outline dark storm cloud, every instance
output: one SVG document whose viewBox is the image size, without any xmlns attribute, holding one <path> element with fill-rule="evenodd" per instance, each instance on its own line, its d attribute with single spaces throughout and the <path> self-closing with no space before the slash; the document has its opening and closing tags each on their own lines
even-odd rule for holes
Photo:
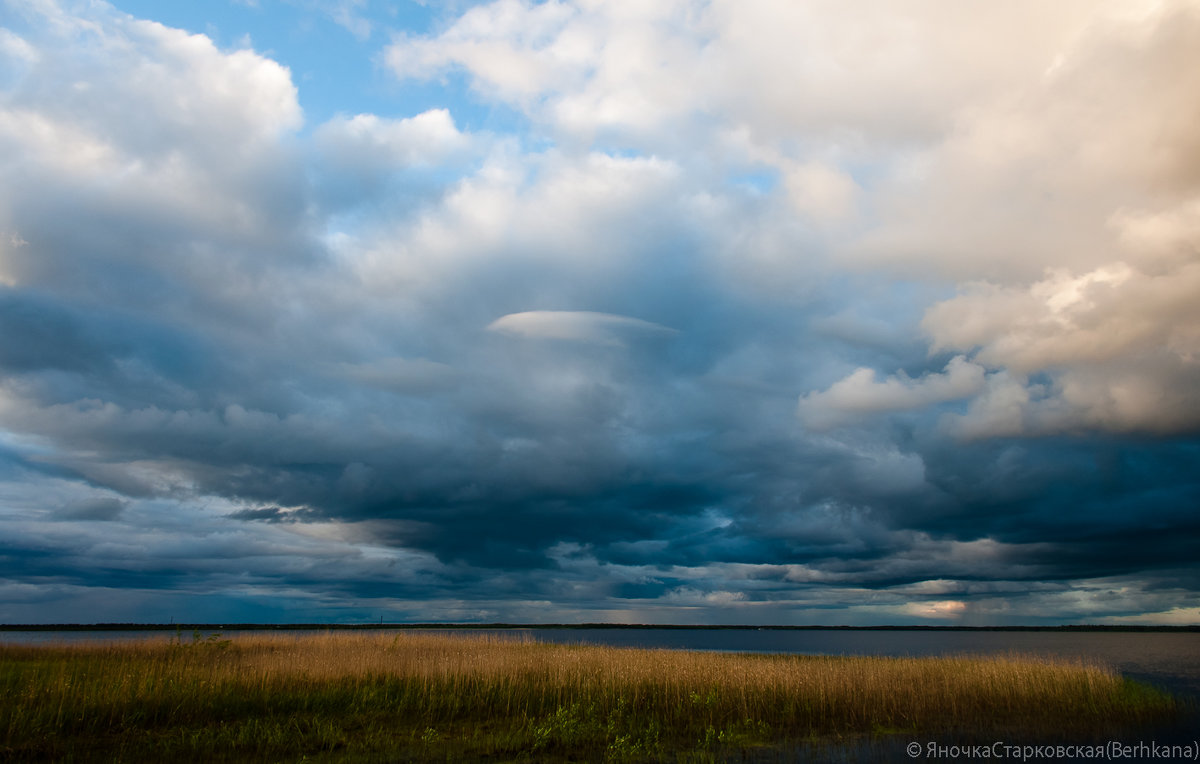
<svg viewBox="0 0 1200 764">
<path fill-rule="evenodd" d="M 60 517 L 69 520 L 100 521 L 108 521 L 115 520 L 128 505 L 127 501 L 109 497 L 74 503 L 64 506 L 59 512 Z"/>
<path fill-rule="evenodd" d="M 15 294 L 5 289 L 0 295 L 0 322 L 6 330 L 0 337 L 0 364 L 9 374 L 44 369 L 56 369 L 78 372 L 107 370 L 112 364 L 111 354 L 101 347 L 90 337 L 86 320 L 82 316 L 74 315 L 49 301 L 36 299 L 33 295 Z"/>
<path fill-rule="evenodd" d="M 278 507 L 264 507 L 258 508 L 237 510 L 226 515 L 229 519 L 269 522 L 284 522 L 295 521 L 291 513 L 285 511 Z"/>
</svg>

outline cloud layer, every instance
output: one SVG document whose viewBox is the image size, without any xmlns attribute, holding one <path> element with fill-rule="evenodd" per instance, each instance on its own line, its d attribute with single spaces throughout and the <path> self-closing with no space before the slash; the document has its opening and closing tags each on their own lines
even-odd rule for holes
<svg viewBox="0 0 1200 764">
<path fill-rule="evenodd" d="M 398 88 L 434 88 L 445 103 L 412 111 L 366 112 L 349 97 L 340 115 L 308 124 L 298 101 L 305 83 L 269 53 L 132 17 L 106 4 L 10 3 L 0 44 L 0 619 L 7 621 L 352 619 L 846 623 L 1010 623 L 1196 619 L 1200 389 L 1200 100 L 1200 10 L 1192 3 L 1014 3 L 967 10 L 926 3 L 574 2 L 499 0 L 448 13 L 430 30 L 392 29 L 364 3 L 340 20 Z M 464 101 L 498 114 L 490 125 L 455 114 Z"/>
</svg>

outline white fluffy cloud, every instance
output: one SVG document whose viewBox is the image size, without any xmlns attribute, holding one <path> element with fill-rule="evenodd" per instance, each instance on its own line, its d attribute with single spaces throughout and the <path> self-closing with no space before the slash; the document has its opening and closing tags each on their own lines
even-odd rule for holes
<svg viewBox="0 0 1200 764">
<path fill-rule="evenodd" d="M 394 167 L 435 165 L 469 148 L 469 138 L 458 130 L 450 113 L 445 109 L 433 109 L 409 118 L 387 119 L 371 114 L 359 114 L 352 117 L 336 118 L 320 126 L 317 131 L 317 144 L 340 168 L 377 168 L 381 171 Z"/>
<path fill-rule="evenodd" d="M 22 44 L 29 66 L 16 93 L 10 95 L 5 106 L 18 112 L 33 110 L 57 124 L 70 124 L 112 147 L 113 151 L 143 155 L 172 150 L 182 141 L 195 144 L 201 141 L 212 150 L 235 151 L 277 138 L 282 132 L 300 127 L 302 116 L 288 69 L 250 50 L 220 51 L 208 37 L 133 18 L 100 7 L 101 24 L 74 18 L 54 28 L 53 37 Z M 72 56 L 51 56 L 46 53 L 56 47 L 71 47 Z"/>
<path fill-rule="evenodd" d="M 948 364 L 944 373 L 927 375 L 915 380 L 902 376 L 890 377 L 877 382 L 875 370 L 860 368 L 825 391 L 810 393 L 801 398 L 797 412 L 807 424 L 816 428 L 830 427 L 858 415 L 911 410 L 949 401 L 971 398 L 983 390 L 985 379 L 985 368 L 957 355 Z"/>
<path fill-rule="evenodd" d="M 1177 217 L 1179 207 L 1194 204 L 1200 175 L 1200 145 L 1190 127 L 1200 115 L 1193 95 L 1200 86 L 1195 50 L 1200 49 L 1200 10 L 1191 2 L 1149 3 L 1144 12 L 1131 18 L 1104 4 L 1089 8 L 1057 50 L 1043 51 L 1043 69 L 1008 82 L 978 100 L 949 106 L 943 138 L 914 150 L 876 189 L 877 224 L 850 247 L 855 256 L 873 264 L 887 263 L 902 270 L 941 273 L 964 279 L 987 278 L 1010 283 L 1038 278 L 1047 266 L 1085 272 L 1116 260 L 1150 256 L 1130 252 L 1122 246 L 1133 241 L 1120 233 L 1121 222 Z"/>
<path fill-rule="evenodd" d="M 1123 263 L 1101 267 L 1077 277 L 1064 270 L 1051 271 L 1045 278 L 1027 287 L 1006 288 L 987 283 L 970 286 L 960 295 L 929 308 L 923 324 L 931 336 L 934 350 L 977 350 L 974 358 L 985 364 L 1026 373 L 1083 363 L 1103 363 L 1149 352 L 1170 355 L 1187 364 L 1200 360 L 1200 306 L 1194 296 L 1200 293 L 1200 261 L 1157 276 L 1136 271 Z"/>
<path fill-rule="evenodd" d="M 931 306 L 922 322 L 933 350 L 959 353 L 990 372 L 964 418 L 953 420 L 955 432 L 973 437 L 1099 430 L 1185 432 L 1200 422 L 1200 398 L 1195 394 L 1200 313 L 1193 297 L 1200 288 L 1200 143 L 1188 125 L 1196 123 L 1200 40 L 1200 8 L 1185 1 L 1130 6 L 1094 5 L 1069 11 L 1075 22 L 1052 48 L 1031 48 L 1047 65 L 997 82 L 995 89 L 942 106 L 949 120 L 941 137 L 899 154 L 868 196 L 873 222 L 839 241 L 848 262 L 961 281 L 957 296 Z"/>
<path fill-rule="evenodd" d="M 687 212 L 678 205 L 680 174 L 676 164 L 655 158 L 625 158 L 597 152 L 572 157 L 553 151 L 541 154 L 516 153 L 504 144 L 494 146 L 478 171 L 451 184 L 435 199 L 392 222 L 389 215 L 351 230 L 332 244 L 368 289 L 433 298 L 442 292 L 459 288 L 463 279 L 474 279 L 491 264 L 518 270 L 527 268 L 546 275 L 572 273 L 578 281 L 577 293 L 620 277 L 643 258 L 653 257 L 665 220 L 675 220 Z M 551 294 L 541 300 L 583 300 L 582 295 L 558 296 Z"/>
<path fill-rule="evenodd" d="M 546 90 L 565 86 L 572 77 L 571 66 L 587 66 L 587 51 L 581 56 L 573 56 L 569 45 L 554 45 L 563 29 L 576 14 L 569 5 L 555 1 L 535 4 L 512 0 L 503 1 L 470 9 L 449 29 L 436 39 L 400 37 L 388 49 L 386 59 L 389 66 L 401 77 L 428 78 L 436 75 L 451 64 L 466 66 L 479 81 L 479 87 L 487 89 L 502 98 L 523 101 L 534 98 Z"/>
<path fill-rule="evenodd" d="M 773 144 L 816 137 L 834 142 L 936 136 L 946 129 L 948 113 L 964 102 L 991 95 L 1016 80 L 1041 72 L 1099 10 L 1094 3 L 1011 3 L 995 8 L 956 9 L 925 2 L 896 3 L 864 2 L 852 14 L 836 3 L 779 3 L 768 0 L 701 2 L 674 0 L 646 3 L 501 0 L 475 7 L 435 37 L 399 37 L 388 50 L 388 63 L 399 77 L 429 78 L 455 67 L 467 71 L 481 94 L 513 103 L 568 134 L 591 136 L 608 129 L 644 135 L 657 129 L 675 129 L 682 118 L 712 119 L 721 127 L 747 126 L 758 140 Z M 1017 49 L 1008 42 L 1016 35 L 1023 41 Z"/>
<path fill-rule="evenodd" d="M 1154 275 L 1118 261 L 1077 276 L 1058 268 L 1028 286 L 978 282 L 965 286 L 959 295 L 929 307 L 922 324 L 934 351 L 958 352 L 941 374 L 930 374 L 916 381 L 899 376 L 876 382 L 874 370 L 862 368 L 825 390 L 800 397 L 799 413 L 810 426 L 832 426 L 853 415 L 916 408 L 950 400 L 972 399 L 966 414 L 950 417 L 953 432 L 970 437 L 1030 435 L 1097 430 L 1123 431 L 1186 432 L 1200 425 L 1200 333 L 1200 262 L 1177 264 Z"/>
<path fill-rule="evenodd" d="M 82 290 L 90 289 L 88 276 L 111 274 L 114 263 L 162 262 L 163 249 L 197 245 L 201 239 L 221 239 L 227 247 L 261 246 L 295 237 L 293 232 L 279 229 L 280 216 L 294 214 L 298 208 L 299 176 L 289 165 L 281 139 L 302 126 L 302 114 L 288 69 L 250 50 L 220 51 L 209 38 L 126 16 L 100 3 L 78 18 L 48 2 L 25 10 L 40 21 L 37 34 L 22 42 L 25 65 L 7 82 L 0 104 L 0 155 L 14 159 L 0 166 L 0 229 L 17 236 L 28 245 L 0 251 L 0 272 L 9 284 L 66 286 L 65 273 L 75 273 Z M 87 226 L 62 226 L 62 204 L 69 203 L 75 220 L 104 219 L 104 235 L 81 242 L 70 241 Z M 166 245 L 157 247 L 135 239 L 153 230 L 181 232 Z M 197 250 L 181 269 L 195 268 L 207 255 Z M 192 277 L 205 278 L 202 267 Z M 77 243 L 88 253 L 81 258 Z"/>
</svg>

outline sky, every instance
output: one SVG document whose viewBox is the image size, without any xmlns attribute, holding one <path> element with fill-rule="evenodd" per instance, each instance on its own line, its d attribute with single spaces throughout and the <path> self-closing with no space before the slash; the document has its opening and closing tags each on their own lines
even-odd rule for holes
<svg viewBox="0 0 1200 764">
<path fill-rule="evenodd" d="M 142 0 L 0 0 L 0 623 L 131 622 L 581 622 L 840 625 L 1186 624 L 1200 622 L 1200 6 L 1195 0 L 940 2 L 933 0 L 497 0 L 493 1 L 259 0 L 165 3 Z"/>
</svg>

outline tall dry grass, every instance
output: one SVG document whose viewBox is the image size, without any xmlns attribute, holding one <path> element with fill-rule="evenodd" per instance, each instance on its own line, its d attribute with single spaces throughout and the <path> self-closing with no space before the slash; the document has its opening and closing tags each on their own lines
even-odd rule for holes
<svg viewBox="0 0 1200 764">
<path fill-rule="evenodd" d="M 1101 730 L 1160 719 L 1175 708 L 1171 698 L 1126 680 L 1105 667 L 1016 656 L 911 658 L 751 655 L 549 644 L 489 635 L 400 632 L 394 634 L 250 635 L 224 640 L 0 647 L 0 753 L 27 758 L 105 751 L 105 758 L 192 754 L 196 757 L 306 755 L 326 751 L 436 758 L 534 754 L 541 758 L 592 753 L 613 758 L 657 757 L 665 752 L 755 745 L 829 734 L 1007 729 Z"/>
</svg>

